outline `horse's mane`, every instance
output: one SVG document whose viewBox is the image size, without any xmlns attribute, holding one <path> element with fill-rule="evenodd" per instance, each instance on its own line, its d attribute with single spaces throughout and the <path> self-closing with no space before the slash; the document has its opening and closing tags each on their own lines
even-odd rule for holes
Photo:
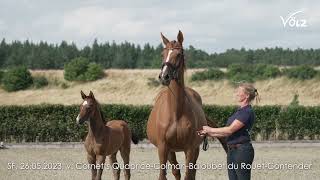
<svg viewBox="0 0 320 180">
<path fill-rule="evenodd" d="M 97 104 L 97 107 L 99 111 L 103 122 L 107 121 L 106 120 L 104 117 L 104 116 L 100 103 L 96 100 L 95 100 Z"/>
<path fill-rule="evenodd" d="M 182 56 L 183 54 L 181 69 L 182 67 L 182 72 L 185 72 L 186 70 L 186 64 L 185 60 L 186 61 L 184 49 L 182 45 L 178 42 L 176 40 L 172 40 L 174 41 L 171 41 L 169 46 L 173 48 L 178 48 L 182 50 Z"/>
</svg>

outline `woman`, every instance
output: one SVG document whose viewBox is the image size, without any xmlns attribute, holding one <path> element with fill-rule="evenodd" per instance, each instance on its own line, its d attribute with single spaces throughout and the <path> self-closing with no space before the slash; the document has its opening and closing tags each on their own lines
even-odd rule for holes
<svg viewBox="0 0 320 180">
<path fill-rule="evenodd" d="M 228 175 L 230 180 L 249 180 L 251 176 L 251 167 L 254 157 L 254 151 L 249 134 L 255 120 L 255 115 L 253 110 L 250 104 L 255 98 L 257 102 L 259 99 L 257 90 L 250 84 L 244 83 L 246 84 L 242 84 L 237 88 L 236 93 L 237 100 L 240 106 L 236 112 L 232 116 L 228 118 L 227 124 L 225 127 L 217 128 L 212 128 L 208 126 L 203 126 L 203 129 L 199 131 L 199 136 L 223 137 L 227 137 L 228 151 L 227 155 L 228 171 Z"/>
</svg>

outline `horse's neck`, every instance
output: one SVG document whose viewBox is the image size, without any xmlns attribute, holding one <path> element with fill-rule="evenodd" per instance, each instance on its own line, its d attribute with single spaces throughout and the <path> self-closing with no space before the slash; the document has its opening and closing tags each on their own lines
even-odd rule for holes
<svg viewBox="0 0 320 180">
<path fill-rule="evenodd" d="M 104 121 L 103 121 L 100 113 L 98 112 L 100 111 L 96 111 L 93 118 L 91 120 L 90 118 L 89 129 L 89 135 L 95 137 L 99 137 L 102 132 L 107 128 L 105 125 Z"/>
<path fill-rule="evenodd" d="M 170 83 L 169 87 L 172 92 L 170 98 L 170 104 L 172 105 L 171 109 L 172 107 L 173 112 L 177 113 L 177 116 L 180 116 L 183 110 L 185 102 L 185 99 L 186 93 L 184 84 L 183 73 L 182 71 L 182 75 L 179 76 L 179 80 L 172 80 Z"/>
</svg>

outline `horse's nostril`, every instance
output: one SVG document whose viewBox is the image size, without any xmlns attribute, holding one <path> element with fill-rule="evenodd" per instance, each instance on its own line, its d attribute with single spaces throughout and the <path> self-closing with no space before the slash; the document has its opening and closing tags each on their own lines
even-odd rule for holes
<svg viewBox="0 0 320 180">
<path fill-rule="evenodd" d="M 169 75 L 167 75 L 169 74 L 165 75 L 164 79 L 167 80 L 169 79 Z"/>
</svg>

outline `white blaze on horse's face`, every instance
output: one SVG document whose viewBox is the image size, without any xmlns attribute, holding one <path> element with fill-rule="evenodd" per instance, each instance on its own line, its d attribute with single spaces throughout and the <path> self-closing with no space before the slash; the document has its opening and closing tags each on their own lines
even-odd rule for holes
<svg viewBox="0 0 320 180">
<path fill-rule="evenodd" d="M 76 119 L 76 121 L 79 125 L 80 118 L 80 115 L 79 113 Z M 87 100 L 86 102 L 85 100 L 82 105 L 82 108 L 88 104 Z"/>
<path fill-rule="evenodd" d="M 171 50 L 170 48 L 167 56 L 165 62 L 169 62 L 172 51 L 173 52 L 172 48 Z M 163 79 L 164 73 L 163 72 L 166 72 L 167 68 L 167 65 L 166 64 L 163 68 L 162 73 L 161 75 Z"/>
</svg>

